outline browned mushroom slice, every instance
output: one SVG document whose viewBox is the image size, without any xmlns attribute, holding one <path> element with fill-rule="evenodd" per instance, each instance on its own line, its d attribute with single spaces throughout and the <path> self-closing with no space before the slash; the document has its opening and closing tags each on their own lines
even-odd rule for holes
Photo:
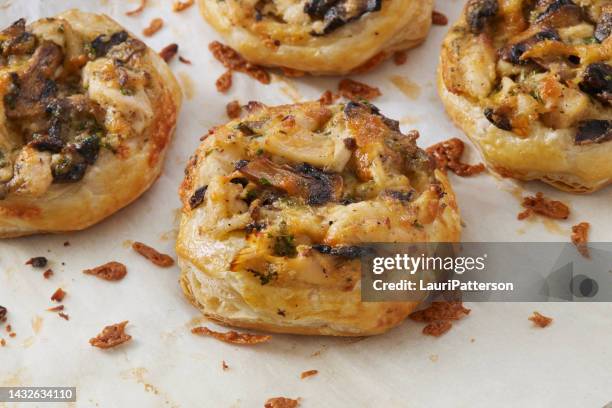
<svg viewBox="0 0 612 408">
<path fill-rule="evenodd" d="M 341 197 L 343 180 L 339 175 L 324 172 L 306 163 L 300 165 L 294 168 L 287 165 L 279 165 L 266 158 L 258 158 L 252 161 L 240 160 L 236 165 L 236 169 L 252 181 L 263 186 L 271 186 L 281 190 L 290 195 L 301 197 L 310 205 L 321 205 L 331 201 L 337 201 Z"/>
<path fill-rule="evenodd" d="M 612 66 L 604 63 L 593 63 L 588 66 L 585 71 L 582 80 L 579 85 L 580 89 L 584 92 L 593 96 L 605 104 L 612 104 Z"/>
<path fill-rule="evenodd" d="M 106 55 L 111 48 L 126 41 L 130 37 L 126 31 L 119 31 L 109 36 L 105 35 L 101 35 L 97 37 L 92 41 L 91 46 L 92 52 L 94 57 L 98 58 Z"/>
<path fill-rule="evenodd" d="M 499 58 L 517 65 L 526 63 L 526 61 L 521 59 L 522 55 L 535 44 L 545 40 L 556 41 L 561 41 L 561 39 L 556 31 L 551 28 L 546 28 L 524 40 L 508 44 L 499 50 Z"/>
<path fill-rule="evenodd" d="M 577 133 L 575 137 L 575 144 L 579 145 L 583 145 L 606 142 L 612 139 L 612 120 L 588 120 L 579 123 Z"/>
<path fill-rule="evenodd" d="M 63 54 L 59 46 L 51 42 L 44 42 L 36 51 L 32 57 L 32 61 L 30 66 L 23 75 L 19 76 L 15 74 L 11 75 L 11 79 L 12 83 L 8 93 L 4 96 L 4 101 L 6 109 L 6 116 L 10 119 L 14 120 L 33 119 L 40 116 L 45 113 L 45 107 L 43 102 L 57 93 L 57 85 L 53 80 L 53 76 L 63 60 Z"/>
<path fill-rule="evenodd" d="M 608 38 L 612 32 L 612 4 L 603 7 L 601 15 L 596 27 L 594 35 L 597 41 L 602 42 Z"/>
<path fill-rule="evenodd" d="M 571 0 L 539 0 L 536 6 L 536 11 L 541 10 L 541 11 L 537 16 L 535 22 L 536 24 L 553 26 L 558 28 L 570 26 L 578 24 L 583 21 L 583 16 L 582 9 Z"/>
<path fill-rule="evenodd" d="M 304 7 L 304 12 L 308 14 L 313 20 L 323 20 L 325 24 L 322 32 L 313 32 L 312 35 L 323 35 L 328 34 L 348 23 L 359 18 L 363 15 L 369 12 L 380 11 L 383 0 L 308 0 Z"/>
<path fill-rule="evenodd" d="M 22 18 L 13 23 L 11 26 L 0 32 L 0 55 L 5 57 L 11 55 L 21 55 L 33 52 L 36 46 L 36 37 L 25 30 L 25 19 Z"/>
<path fill-rule="evenodd" d="M 478 34 L 482 32 L 489 21 L 497 15 L 499 11 L 498 0 L 470 0 L 467 4 L 465 11 L 466 19 L 471 32 L 475 34 Z"/>
</svg>

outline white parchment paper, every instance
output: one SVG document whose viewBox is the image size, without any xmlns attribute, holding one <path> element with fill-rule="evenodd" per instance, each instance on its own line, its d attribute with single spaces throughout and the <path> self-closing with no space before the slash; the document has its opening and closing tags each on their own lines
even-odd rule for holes
<svg viewBox="0 0 612 408">
<path fill-rule="evenodd" d="M 226 95 L 217 93 L 213 82 L 225 69 L 208 53 L 207 44 L 219 36 L 202 20 L 195 6 L 179 14 L 171 12 L 171 0 L 149 0 L 146 10 L 138 17 L 126 17 L 125 12 L 138 6 L 136 1 L 104 0 L 0 0 L 0 24 L 3 28 L 21 16 L 33 20 L 74 7 L 110 15 L 138 35 L 153 17 L 163 17 L 165 28 L 145 42 L 157 50 L 174 41 L 180 45 L 180 54 L 194 62 L 192 66 L 173 61 L 171 65 L 184 90 L 185 101 L 175 138 L 168 155 L 164 173 L 150 191 L 132 205 L 85 232 L 54 236 L 42 236 L 0 241 L 0 304 L 9 308 L 9 321 L 17 335 L 14 339 L 1 332 L 8 344 L 0 350 L 0 386 L 77 386 L 78 407 L 261 407 L 267 398 L 276 396 L 301 397 L 303 407 L 601 407 L 612 400 L 612 305 L 606 304 L 471 304 L 472 313 L 439 339 L 421 335 L 422 326 L 409 321 L 384 336 L 364 339 L 344 339 L 274 335 L 272 342 L 254 347 L 237 347 L 192 335 L 188 329 L 202 322 L 197 311 L 184 300 L 177 283 L 179 268 L 160 269 L 131 251 L 128 240 L 139 240 L 173 255 L 179 203 L 177 193 L 185 162 L 209 127 L 226 121 L 225 104 L 232 100 L 258 100 L 271 105 L 318 98 L 325 89 L 335 90 L 339 78 L 276 79 L 267 87 L 241 74 L 235 74 L 232 90 Z M 586 220 L 592 223 L 592 240 L 612 241 L 612 188 L 590 196 L 573 196 L 554 191 L 536 182 L 521 185 L 484 175 L 471 178 L 452 177 L 465 223 L 464 241 L 568 241 L 571 225 Z M 422 147 L 462 134 L 446 117 L 434 87 L 439 46 L 448 27 L 434 27 L 426 43 L 409 54 L 408 63 L 400 67 L 388 62 L 375 72 L 355 78 L 380 88 L 384 96 L 374 101 L 387 116 L 401 120 L 403 130 L 420 129 Z M 571 205 L 572 215 L 567 222 L 517 221 L 519 195 L 539 191 Z M 87 341 L 106 325 L 129 319 L 128 332 L 135 338 L 130 344 L 108 352 L 92 348 Z M 82 270 L 113 260 L 128 264 L 129 274 L 122 282 L 111 283 L 81 274 Z M 64 302 L 69 322 L 45 310 L 52 305 L 49 297 L 60 286 L 68 293 Z M 55 274 L 49 281 L 42 278 L 41 272 L 23 264 L 29 257 L 41 255 L 48 257 Z M 534 329 L 527 318 L 535 309 L 556 319 L 547 329 Z M 452 22 L 459 14 L 463 1 L 439 0 L 436 8 L 446 14 Z M 404 93 L 394 84 L 399 76 L 412 85 Z M 301 371 L 316 369 L 320 374 L 301 381 Z M 473 162 L 479 160 L 471 146 L 467 157 Z M 221 369 L 224 359 L 230 369 Z"/>
</svg>

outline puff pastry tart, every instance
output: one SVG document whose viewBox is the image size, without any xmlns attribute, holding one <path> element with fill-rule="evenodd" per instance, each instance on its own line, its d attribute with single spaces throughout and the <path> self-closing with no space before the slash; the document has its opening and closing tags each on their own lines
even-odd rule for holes
<svg viewBox="0 0 612 408">
<path fill-rule="evenodd" d="M 607 185 L 612 179 L 612 38 L 612 2 L 593 0 L 469 0 L 462 16 L 443 42 L 439 74 L 439 92 L 449 114 L 479 148 L 490 168 L 502 175 L 524 180 L 541 180 L 563 190 L 579 193 L 590 193 Z"/>
<path fill-rule="evenodd" d="M 59 232 L 83 229 L 99 221 L 125 206 L 147 190 L 160 173 L 166 149 L 173 133 L 181 98 L 180 90 L 168 67 L 160 57 L 107 16 L 90 14 L 72 10 L 51 18 L 41 19 L 27 26 L 22 18 L 0 33 L 0 237 L 10 237 L 43 232 Z"/>
<path fill-rule="evenodd" d="M 445 175 L 433 169 L 427 154 L 416 146 L 417 133 L 402 134 L 396 121 L 386 118 L 372 105 L 353 103 L 327 106 L 313 103 L 270 107 L 251 102 L 247 116 L 212 130 L 190 160 L 180 192 L 183 208 L 177 247 L 183 290 L 192 303 L 210 318 L 224 324 L 284 333 L 359 336 L 379 334 L 397 325 L 416 308 L 417 303 L 362 303 L 360 293 L 360 245 L 367 242 L 455 242 L 460 237 L 460 218 L 454 194 Z"/>
<path fill-rule="evenodd" d="M 200 9 L 205 19 L 225 37 L 226 41 L 249 61 L 260 65 L 281 67 L 316 74 L 344 74 L 354 71 L 365 70 L 383 60 L 397 51 L 411 48 L 423 42 L 430 30 L 433 0 L 249 0 L 245 1 L 231 0 L 199 0 Z"/>
</svg>

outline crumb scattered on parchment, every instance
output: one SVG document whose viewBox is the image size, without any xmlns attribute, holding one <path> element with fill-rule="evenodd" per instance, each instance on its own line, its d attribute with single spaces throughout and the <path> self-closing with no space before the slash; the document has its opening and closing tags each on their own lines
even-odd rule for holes
<svg viewBox="0 0 612 408">
<path fill-rule="evenodd" d="M 484 164 L 471 165 L 460 162 L 465 148 L 464 142 L 457 138 L 453 138 L 428 147 L 426 150 L 429 155 L 434 158 L 437 169 L 444 170 L 449 169 L 459 176 L 466 177 L 478 174 L 485 170 Z"/>
<path fill-rule="evenodd" d="M 230 47 L 217 41 L 209 43 L 209 50 L 218 61 L 222 63 L 224 67 L 230 71 L 230 79 L 231 77 L 231 71 L 235 71 L 242 72 L 264 84 L 270 84 L 270 75 L 263 67 L 249 63 L 236 51 Z"/>
<path fill-rule="evenodd" d="M 582 222 L 572 227 L 572 231 L 571 240 L 576 247 L 578 251 L 582 256 L 586 258 L 590 258 L 589 250 L 587 245 L 588 241 L 588 236 L 590 225 L 588 222 Z"/>
<path fill-rule="evenodd" d="M 439 358 L 440 357 L 436 354 L 431 354 L 429 357 L 430 361 L 435 362 L 437 362 Z"/>
<path fill-rule="evenodd" d="M 2 306 L 0 306 L 0 322 L 4 322 L 6 321 L 6 317 L 8 312 L 8 310 L 6 307 Z"/>
<path fill-rule="evenodd" d="M 164 23 L 163 19 L 159 18 L 154 18 L 144 30 L 143 28 L 143 35 L 147 37 L 151 37 L 152 36 L 159 31 L 163 27 Z"/>
<path fill-rule="evenodd" d="M 46 279 L 49 279 L 54 273 L 52 269 L 48 269 L 43 273 L 43 277 Z"/>
<path fill-rule="evenodd" d="M 233 100 L 226 105 L 226 112 L 227 116 L 231 119 L 235 119 L 239 117 L 240 117 L 241 111 L 242 110 L 239 101 L 235 100 Z"/>
<path fill-rule="evenodd" d="M 268 399 L 265 403 L 264 408 L 295 408 L 299 406 L 299 399 L 292 399 L 284 397 L 277 397 Z"/>
<path fill-rule="evenodd" d="M 41 256 L 35 257 L 34 257 L 25 262 L 26 265 L 30 265 L 35 268 L 43 268 L 47 265 L 48 261 L 46 257 Z"/>
<path fill-rule="evenodd" d="M 105 327 L 102 332 L 95 337 L 90 339 L 89 341 L 92 346 L 105 349 L 114 347 L 124 343 L 132 339 L 132 337 L 125 333 L 125 328 L 129 321 L 123 321 L 123 322 Z"/>
<path fill-rule="evenodd" d="M 227 371 L 229 369 L 229 365 L 227 364 L 225 360 L 222 360 L 222 367 L 223 371 Z"/>
<path fill-rule="evenodd" d="M 190 60 L 182 56 L 179 56 L 178 58 L 180 62 L 188 65 L 190 65 L 193 63 Z"/>
<path fill-rule="evenodd" d="M 437 11 L 433 11 L 432 14 L 432 23 L 435 25 L 439 25 L 444 26 L 448 25 L 448 19 L 444 14 Z"/>
<path fill-rule="evenodd" d="M 232 85 L 232 70 L 227 70 L 215 81 L 215 85 L 218 92 L 223 93 L 227 92 L 231 87 Z"/>
<path fill-rule="evenodd" d="M 175 0 L 172 6 L 172 10 L 175 12 L 180 12 L 190 7 L 194 4 L 194 0 L 190 0 L 182 1 Z"/>
<path fill-rule="evenodd" d="M 177 53 L 179 48 L 178 44 L 174 43 L 172 43 L 162 49 L 159 53 L 160 57 L 167 63 L 169 63 L 174 57 Z"/>
<path fill-rule="evenodd" d="M 174 261 L 169 255 L 161 253 L 145 244 L 140 242 L 135 242 L 132 244 L 132 248 L 141 255 L 156 265 L 162 267 L 169 267 L 174 265 Z"/>
<path fill-rule="evenodd" d="M 215 332 L 203 326 L 201 327 L 195 327 L 190 331 L 194 334 L 204 336 L 209 336 L 228 343 L 244 345 L 249 345 L 263 343 L 269 341 L 272 337 L 269 335 L 262 335 L 243 333 L 239 333 L 235 331 L 221 332 Z"/>
<path fill-rule="evenodd" d="M 69 241 L 65 241 L 63 244 L 64 247 L 66 247 L 70 246 L 70 242 Z"/>
<path fill-rule="evenodd" d="M 399 66 L 404 65 L 407 61 L 408 57 L 408 53 L 405 51 L 398 51 L 393 54 L 393 60 L 395 64 Z"/>
<path fill-rule="evenodd" d="M 47 309 L 47 311 L 54 312 L 59 312 L 64 310 L 65 306 L 63 305 L 57 305 L 59 306 L 52 307 Z"/>
<path fill-rule="evenodd" d="M 319 99 L 318 99 L 321 104 L 325 105 L 329 105 L 334 103 L 339 97 L 339 95 L 334 93 L 329 90 L 326 90 L 320 97 Z"/>
<path fill-rule="evenodd" d="M 339 82 L 338 87 L 339 94 L 347 99 L 355 101 L 366 99 L 366 100 L 370 100 L 374 99 L 379 96 L 382 95 L 379 89 L 360 82 L 345 78 Z"/>
<path fill-rule="evenodd" d="M 449 302 L 443 301 L 434 301 L 428 308 L 417 311 L 411 314 L 410 317 L 413 321 L 427 323 L 423 330 L 423 334 L 438 337 L 447 332 L 452 326 L 451 320 L 457 320 L 469 314 L 471 310 L 464 307 L 461 301 L 453 301 Z"/>
<path fill-rule="evenodd" d="M 140 0 L 140 4 L 136 9 L 129 11 L 125 13 L 128 16 L 134 16 L 138 15 L 143 11 L 146 6 L 146 0 Z"/>
<path fill-rule="evenodd" d="M 60 317 L 67 321 L 69 320 L 69 315 L 66 314 L 62 312 L 59 312 L 58 315 Z"/>
<path fill-rule="evenodd" d="M 566 219 L 569 217 L 570 211 L 568 206 L 560 201 L 550 200 L 544 197 L 543 193 L 539 192 L 534 196 L 528 196 L 523 198 L 522 206 L 526 209 L 518 214 L 518 219 L 523 220 L 529 217 L 533 214 L 537 214 L 556 219 Z"/>
<path fill-rule="evenodd" d="M 318 370 L 314 370 L 314 369 L 312 370 L 308 370 L 301 373 L 300 376 L 301 379 L 305 379 L 305 378 L 313 376 L 318 374 Z"/>
<path fill-rule="evenodd" d="M 553 320 L 552 318 L 545 316 L 536 311 L 534 311 L 532 316 L 531 316 L 527 319 L 533 322 L 535 326 L 542 328 L 544 328 L 551 324 Z"/>
<path fill-rule="evenodd" d="M 127 269 L 125 265 L 118 262 L 112 261 L 97 267 L 91 269 L 87 269 L 82 272 L 89 275 L 95 276 L 101 279 L 109 281 L 118 281 L 124 278 L 127 274 Z"/>
<path fill-rule="evenodd" d="M 5 339 L 1 338 L 0 339 L 0 345 L 1 347 L 5 347 L 6 346 L 6 342 Z"/>
<path fill-rule="evenodd" d="M 61 288 L 59 288 L 52 294 L 51 299 L 52 301 L 61 302 L 62 302 L 65 297 L 67 293 Z"/>
</svg>

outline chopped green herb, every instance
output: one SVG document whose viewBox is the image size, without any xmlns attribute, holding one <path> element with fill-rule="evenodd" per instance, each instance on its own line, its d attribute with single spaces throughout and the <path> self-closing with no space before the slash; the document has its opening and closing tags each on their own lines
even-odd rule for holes
<svg viewBox="0 0 612 408">
<path fill-rule="evenodd" d="M 260 280 L 261 285 L 265 285 L 278 278 L 278 273 L 270 268 L 264 273 L 260 272 L 256 270 L 251 269 L 247 269 L 247 270 Z"/>
<path fill-rule="evenodd" d="M 283 235 L 275 237 L 274 247 L 273 250 L 275 255 L 278 256 L 289 257 L 293 257 L 297 256 L 297 252 L 296 247 L 294 241 L 294 237 L 290 235 Z"/>
<path fill-rule="evenodd" d="M 269 186 L 273 184 L 266 178 L 263 177 L 259 179 L 259 183 L 262 185 L 267 186 Z"/>
</svg>

